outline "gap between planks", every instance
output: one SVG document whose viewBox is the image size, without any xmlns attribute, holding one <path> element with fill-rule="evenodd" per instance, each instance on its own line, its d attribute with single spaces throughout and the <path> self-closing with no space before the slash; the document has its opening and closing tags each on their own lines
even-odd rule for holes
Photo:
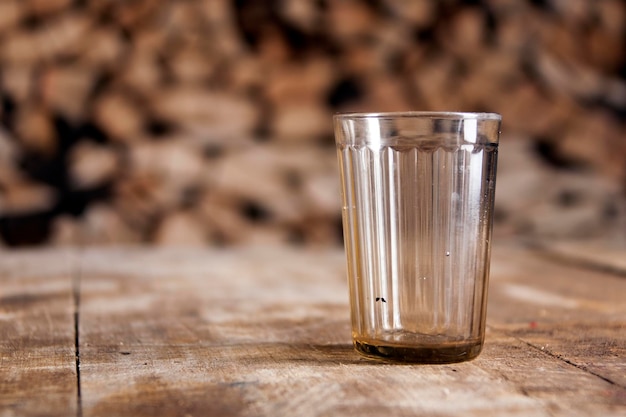
<svg viewBox="0 0 626 417">
<path fill-rule="evenodd" d="M 76 259 L 72 268 L 72 287 L 74 310 L 74 337 L 75 359 L 75 365 L 77 393 L 76 405 L 77 409 L 77 417 L 83 417 L 82 406 L 81 384 L 80 363 L 80 335 L 79 331 L 80 325 L 80 310 L 82 266 L 82 257 L 83 253 L 82 248 L 78 248 Z"/>
</svg>

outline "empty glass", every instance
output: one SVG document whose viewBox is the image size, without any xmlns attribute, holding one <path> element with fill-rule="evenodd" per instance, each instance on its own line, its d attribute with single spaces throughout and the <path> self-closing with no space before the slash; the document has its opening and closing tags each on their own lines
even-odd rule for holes
<svg viewBox="0 0 626 417">
<path fill-rule="evenodd" d="M 336 140 L 342 186 L 344 239 L 347 259 L 353 338 L 356 349 L 365 356 L 420 363 L 448 363 L 472 359 L 480 353 L 484 339 L 497 154 L 501 116 L 489 113 L 406 112 L 402 113 L 345 113 L 334 116 Z"/>
</svg>

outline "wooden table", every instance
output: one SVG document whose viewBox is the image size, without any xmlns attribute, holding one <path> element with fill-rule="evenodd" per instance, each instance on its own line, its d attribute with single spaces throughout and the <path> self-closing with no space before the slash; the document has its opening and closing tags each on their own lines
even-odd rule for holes
<svg viewBox="0 0 626 417">
<path fill-rule="evenodd" d="M 126 248 L 3 252 L 0 258 L 0 416 L 394 416 L 626 416 L 626 251 L 561 245 L 530 249 L 501 243 L 493 252 L 486 346 L 478 360 L 450 365 L 398 365 L 362 359 L 351 348 L 343 251 L 336 249 L 244 248 L 231 250 Z"/>
</svg>

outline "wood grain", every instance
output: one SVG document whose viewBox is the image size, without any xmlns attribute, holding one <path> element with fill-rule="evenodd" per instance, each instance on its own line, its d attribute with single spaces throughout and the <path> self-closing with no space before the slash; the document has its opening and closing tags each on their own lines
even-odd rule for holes
<svg viewBox="0 0 626 417">
<path fill-rule="evenodd" d="M 72 279 L 75 258 L 72 251 L 3 252 L 0 256 L 0 416 L 71 416 L 77 413 L 77 385 L 75 346 L 73 284 Z"/>
<path fill-rule="evenodd" d="M 614 239 L 614 241 L 560 241 L 545 243 L 538 243 L 533 245 L 540 253 L 558 260 L 571 263 L 578 266 L 606 271 L 621 275 L 626 277 L 626 236 L 620 236 L 620 239 Z"/>
<path fill-rule="evenodd" d="M 346 415 L 450 415 L 623 416 L 626 412 L 625 362 L 626 352 L 626 280 L 618 276 L 555 262 L 530 251 L 514 247 L 500 247 L 494 252 L 486 347 L 480 357 L 472 362 L 442 366 L 395 365 L 363 359 L 351 349 L 343 254 L 339 251 L 306 251 L 268 247 L 227 251 L 118 249 L 89 251 L 83 256 L 79 336 L 82 415 L 86 416 L 119 415 L 341 416 Z"/>
<path fill-rule="evenodd" d="M 278 247 L 207 250 L 118 248 L 90 250 L 80 254 L 72 251 L 6 252 L 0 258 L 0 416 L 62 415 L 74 416 L 195 416 L 240 416 L 446 415 L 626 416 L 626 280 L 618 273 L 611 273 L 519 247 L 500 245 L 493 254 L 486 346 L 479 359 L 465 363 L 440 366 L 398 365 L 364 359 L 353 351 L 350 338 L 343 252 L 336 250 L 300 250 Z M 76 349 L 81 357 L 77 374 Z"/>
</svg>

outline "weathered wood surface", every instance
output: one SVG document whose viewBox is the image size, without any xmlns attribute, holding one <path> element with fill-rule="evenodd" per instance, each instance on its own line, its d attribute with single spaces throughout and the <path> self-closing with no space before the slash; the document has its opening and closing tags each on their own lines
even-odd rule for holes
<svg viewBox="0 0 626 417">
<path fill-rule="evenodd" d="M 33 416 L 37 415 L 60 416 L 75 415 L 77 408 L 77 381 L 75 347 L 74 304 L 73 292 L 74 258 L 71 252 L 57 250 L 35 253 L 0 252 L 0 416 Z"/>
<path fill-rule="evenodd" d="M 617 239 L 613 242 L 601 241 L 559 241 L 547 243 L 539 243 L 535 245 L 538 251 L 546 256 L 551 257 L 563 262 L 568 262 L 575 265 L 615 273 L 626 276 L 626 235 L 619 240 Z"/>
<path fill-rule="evenodd" d="M 343 252 L 339 251 L 277 248 L 252 248 L 221 251 L 195 249 L 101 249 L 82 252 L 77 272 L 79 311 L 77 322 L 80 375 L 73 374 L 73 339 L 57 343 L 69 352 L 65 368 L 80 392 L 68 390 L 68 404 L 40 404 L 47 412 L 37 412 L 37 408 L 11 408 L 9 399 L 21 397 L 39 403 L 25 385 L 1 383 L 0 415 L 60 414 L 90 416 L 160 416 L 187 415 L 248 416 L 437 415 L 626 416 L 626 280 L 622 275 L 555 260 L 525 249 L 502 246 L 494 249 L 486 347 L 475 361 L 451 365 L 395 365 L 362 359 L 351 348 Z M 41 254 L 20 255 L 33 273 L 24 273 L 24 289 L 33 287 L 28 279 L 43 264 L 49 285 L 69 284 L 68 276 L 55 275 L 40 259 Z M 18 281 L 6 271 L 16 264 L 11 255 L 0 261 L 2 287 L 17 288 Z M 5 369 L 7 319 L 2 316 L 3 376 Z M 23 355 L 22 361 L 10 364 L 40 371 Z M 19 304 L 21 318 L 34 308 Z M 31 324 L 44 326 L 33 312 Z M 46 390 L 56 389 L 57 384 L 47 380 Z M 65 306 L 72 306 L 69 286 Z M 21 375 L 36 381 L 36 373 Z M 66 313 L 70 330 L 74 319 Z"/>
</svg>

